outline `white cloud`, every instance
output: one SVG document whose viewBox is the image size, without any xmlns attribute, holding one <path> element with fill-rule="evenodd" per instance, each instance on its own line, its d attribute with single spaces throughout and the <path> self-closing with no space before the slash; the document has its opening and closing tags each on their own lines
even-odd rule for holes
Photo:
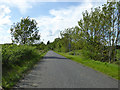
<svg viewBox="0 0 120 90">
<path fill-rule="evenodd" d="M 34 4 L 36 4 L 40 2 L 80 2 L 84 3 L 93 2 L 105 2 L 108 0 L 0 0 L 0 4 L 6 4 L 12 7 L 16 7 L 19 8 L 20 12 L 23 14 L 25 14 L 28 9 L 32 8 Z"/>
<path fill-rule="evenodd" d="M 92 7 L 93 7 L 97 6 L 92 4 L 92 3 L 85 3 L 81 4 L 77 6 L 71 6 L 65 9 L 64 8 L 62 9 L 57 10 L 53 9 L 49 11 L 50 16 L 45 16 L 41 17 L 41 16 L 34 19 L 38 22 L 38 26 L 40 27 L 41 39 L 42 41 L 44 38 L 44 41 L 46 44 L 49 39 L 51 42 L 56 38 L 61 35 L 59 35 L 60 30 L 65 30 L 63 29 L 67 28 L 76 27 L 74 26 L 78 25 L 78 21 L 82 18 L 82 12 L 86 10 L 90 11 Z"/>
<path fill-rule="evenodd" d="M 10 13 L 11 12 L 8 6 L 7 8 L 5 5 L 1 5 L 0 8 L 0 13 L 1 11 L 0 16 L 0 17 L 4 17 L 4 15 Z"/>
<path fill-rule="evenodd" d="M 11 38 L 9 30 L 5 30 L 5 29 L 0 27 L 0 44 L 9 43 L 13 42 L 11 40 Z"/>
<path fill-rule="evenodd" d="M 3 36 L 0 36 L 0 44 L 11 43 L 12 43 L 11 38 L 10 40 L 11 36 L 5 36 L 7 37 Z"/>
<path fill-rule="evenodd" d="M 11 24 L 10 16 L 11 17 L 9 14 L 11 11 L 8 6 L 2 5 L 0 5 L 0 44 L 3 43 L 1 44 L 6 43 L 7 43 L 11 42 L 10 35 L 9 31 L 8 33 L 8 29 L 7 26 L 8 28 Z"/>
<path fill-rule="evenodd" d="M 7 24 L 10 24 L 11 23 L 10 18 L 10 16 L 8 14 L 12 11 L 9 9 L 10 8 L 4 5 L 1 5 L 0 8 L 0 26 Z"/>
<path fill-rule="evenodd" d="M 11 7 L 15 7 L 19 8 L 19 9 L 22 14 L 26 13 L 26 12 L 29 8 L 33 8 L 32 7 L 33 2 L 30 2 L 30 0 L 0 0 L 1 5 L 2 4 L 5 4 Z M 35 0 L 31 0 L 33 1 Z"/>
</svg>

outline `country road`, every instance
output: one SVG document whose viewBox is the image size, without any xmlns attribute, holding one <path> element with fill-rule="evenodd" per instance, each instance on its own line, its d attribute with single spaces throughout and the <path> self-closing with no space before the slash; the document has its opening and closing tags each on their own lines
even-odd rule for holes
<svg viewBox="0 0 120 90">
<path fill-rule="evenodd" d="M 40 62 L 21 80 L 19 81 L 15 87 L 30 88 L 118 88 L 118 81 L 107 76 L 90 68 L 83 66 L 83 65 L 68 59 L 52 51 L 48 51 L 48 52 Z"/>
</svg>

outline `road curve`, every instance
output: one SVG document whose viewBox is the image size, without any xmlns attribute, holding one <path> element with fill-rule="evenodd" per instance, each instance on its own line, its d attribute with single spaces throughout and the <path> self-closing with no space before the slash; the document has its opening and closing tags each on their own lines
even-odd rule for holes
<svg viewBox="0 0 120 90">
<path fill-rule="evenodd" d="M 19 81 L 15 87 L 18 88 L 20 87 L 25 88 L 118 88 L 118 81 L 107 76 L 90 68 L 84 66 L 78 63 L 68 59 L 52 51 L 48 51 L 48 52 L 40 62 L 21 80 Z"/>
</svg>

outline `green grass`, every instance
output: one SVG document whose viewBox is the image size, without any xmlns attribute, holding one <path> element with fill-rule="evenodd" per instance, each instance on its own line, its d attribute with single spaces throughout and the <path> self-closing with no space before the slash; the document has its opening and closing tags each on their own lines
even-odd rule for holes
<svg viewBox="0 0 120 90">
<path fill-rule="evenodd" d="M 42 52 L 41 54 L 41 51 L 38 51 L 39 54 L 36 55 L 36 57 L 32 58 L 29 60 L 23 60 L 21 65 L 17 65 L 16 63 L 16 65 L 12 64 L 11 68 L 8 70 L 8 68 L 4 68 L 8 71 L 5 72 L 6 71 L 3 72 L 2 83 L 2 87 L 5 88 L 12 88 L 23 76 L 24 78 L 24 76 L 28 71 L 32 69 L 35 64 L 37 64 L 37 62 L 39 62 L 42 57 L 46 54 L 46 52 Z"/>
<path fill-rule="evenodd" d="M 120 49 L 118 49 L 117 52 L 117 58 L 119 61 L 120 57 Z"/>
<path fill-rule="evenodd" d="M 113 78 L 118 80 L 119 79 L 120 81 L 120 77 L 118 77 L 118 65 L 116 64 L 111 64 L 106 62 L 102 62 L 89 59 L 83 56 L 82 54 L 78 55 L 69 55 L 69 53 L 67 53 L 55 52 L 65 57 L 77 62 L 89 67 L 94 69 L 95 70 L 96 70 L 105 74 Z M 120 67 L 119 68 L 120 70 Z"/>
</svg>

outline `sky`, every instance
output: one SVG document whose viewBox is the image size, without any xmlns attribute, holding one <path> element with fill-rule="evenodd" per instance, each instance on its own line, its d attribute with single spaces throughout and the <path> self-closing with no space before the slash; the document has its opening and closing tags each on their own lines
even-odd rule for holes
<svg viewBox="0 0 120 90">
<path fill-rule="evenodd" d="M 101 6 L 107 2 L 106 0 L 43 0 L 18 0 L 0 0 L 0 44 L 9 43 L 13 42 L 11 40 L 10 28 L 13 23 L 21 22 L 20 21 L 21 18 L 25 18 L 29 16 L 31 19 L 35 19 L 37 21 L 39 29 L 39 33 L 41 36 L 41 42 L 47 43 L 48 39 L 51 42 L 55 40 L 53 39 L 60 37 L 60 31 L 62 31 L 68 28 L 74 27 L 78 25 L 78 22 L 81 18 L 82 20 L 82 12 L 84 12 L 86 10 L 90 12 L 91 8 L 95 8 L 96 7 Z"/>
</svg>

